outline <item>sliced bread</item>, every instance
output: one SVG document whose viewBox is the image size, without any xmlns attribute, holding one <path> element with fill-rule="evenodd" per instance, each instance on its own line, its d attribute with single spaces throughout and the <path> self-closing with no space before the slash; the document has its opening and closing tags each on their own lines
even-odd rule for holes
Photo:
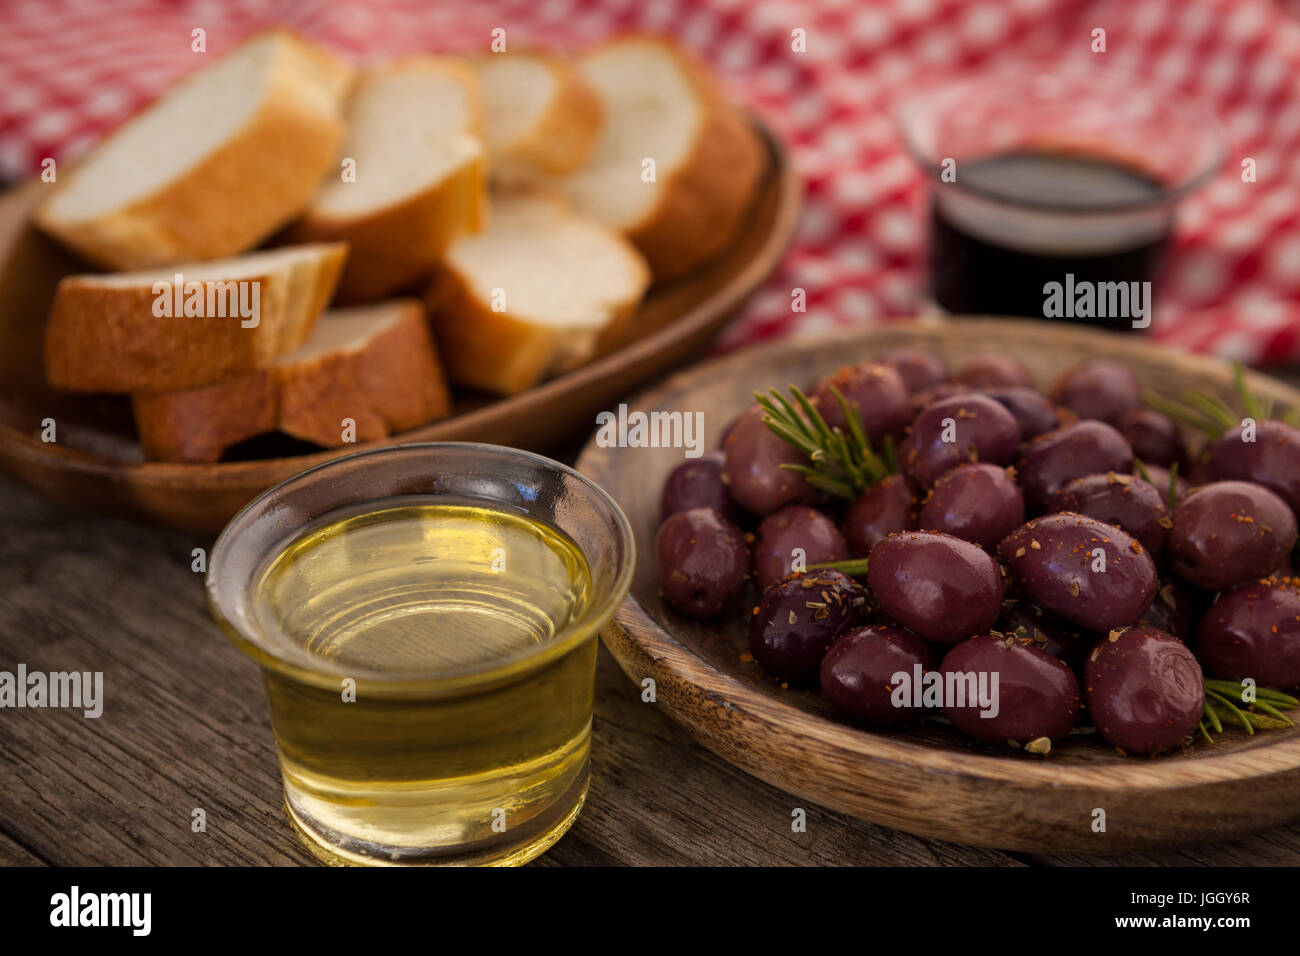
<svg viewBox="0 0 1300 956">
<path fill-rule="evenodd" d="M 366 307 L 331 311 L 322 316 L 308 340 L 269 368 L 205 388 L 139 395 L 133 399 L 137 428 L 145 455 L 149 460 L 215 462 L 231 445 L 276 430 L 329 448 L 345 444 L 346 419 L 354 424 L 348 437 L 360 442 L 378 439 L 445 416 L 450 411 L 450 398 L 421 304 L 415 300 L 396 300 Z"/>
<path fill-rule="evenodd" d="M 538 52 L 485 54 L 472 60 L 482 94 L 484 138 L 490 154 L 493 181 L 503 184 L 527 183 L 540 175 L 563 175 L 574 171 L 586 163 L 602 123 L 601 102 L 572 64 L 558 57 Z"/>
<path fill-rule="evenodd" d="M 450 379 L 457 384 L 504 395 L 519 392 L 550 376 L 586 362 L 619 328 L 643 298 L 651 273 L 636 248 L 615 231 L 569 211 L 561 200 L 527 195 L 494 195 L 487 229 L 454 241 L 426 295 L 436 335 Z"/>
<path fill-rule="evenodd" d="M 352 251 L 339 288 L 339 301 L 356 302 L 379 297 L 429 275 L 449 242 L 459 235 L 479 229 L 484 212 L 485 150 L 478 136 L 480 117 L 477 82 L 471 69 L 440 56 L 405 59 L 361 76 L 347 104 L 348 129 L 341 156 L 356 163 L 354 182 L 335 174 L 322 185 L 302 218 L 288 233 L 293 241 L 347 240 Z"/>
<path fill-rule="evenodd" d="M 587 165 L 556 183 L 575 210 L 623 232 L 640 248 L 658 280 L 678 276 L 720 253 L 734 239 L 764 167 L 764 152 L 750 124 L 725 98 L 705 70 L 678 47 L 660 38 L 630 35 L 602 43 L 580 58 L 580 72 L 601 99 L 605 120 Z M 642 175 L 648 158 L 655 162 L 654 182 L 645 182 Z"/>
<path fill-rule="evenodd" d="M 343 134 L 342 104 L 352 77 L 351 68 L 286 30 L 260 34 L 174 87 L 150 107 L 119 128 L 60 178 L 34 216 L 37 224 L 92 262 L 111 269 L 140 269 L 237 254 L 249 250 L 303 209 L 333 162 Z"/>
<path fill-rule="evenodd" d="M 223 260 L 181 264 L 162 270 L 65 277 L 58 285 L 45 334 L 44 360 L 46 376 L 51 385 L 65 390 L 128 393 L 203 386 L 269 365 L 277 358 L 301 344 L 332 295 L 346 257 L 345 243 L 286 247 Z"/>
</svg>

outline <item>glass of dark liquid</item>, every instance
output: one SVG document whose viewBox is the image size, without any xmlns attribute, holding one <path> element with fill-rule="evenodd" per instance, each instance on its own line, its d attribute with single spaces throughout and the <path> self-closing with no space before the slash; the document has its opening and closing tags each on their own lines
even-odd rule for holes
<svg viewBox="0 0 1300 956">
<path fill-rule="evenodd" d="M 1111 329 L 1143 329 L 1150 325 L 1161 274 L 1168 260 L 1176 202 L 1206 182 L 1223 164 L 1227 140 L 1210 111 L 1174 98 L 1096 79 L 1002 74 L 982 76 L 912 94 L 898 109 L 903 142 L 930 178 L 928 293 L 939 312 L 955 315 L 1012 316 L 1080 322 Z"/>
</svg>

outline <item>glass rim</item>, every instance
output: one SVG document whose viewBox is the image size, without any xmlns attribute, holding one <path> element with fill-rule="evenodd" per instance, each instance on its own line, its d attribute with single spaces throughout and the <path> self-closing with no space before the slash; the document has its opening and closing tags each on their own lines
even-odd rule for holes
<svg viewBox="0 0 1300 956">
<path fill-rule="evenodd" d="M 534 671 L 558 659 L 591 638 L 608 622 L 629 591 L 636 564 L 635 538 L 626 515 L 608 492 L 576 469 L 537 453 L 490 443 L 445 441 L 400 443 L 346 454 L 308 467 L 263 491 L 236 513 L 218 535 L 211 552 L 204 588 L 210 612 L 230 641 L 264 668 L 309 685 L 337 690 L 340 678 L 353 677 L 361 684 L 395 694 L 435 695 L 506 682 Z M 218 560 L 264 512 L 270 499 L 321 478 L 319 474 L 369 458 L 396 458 L 448 449 L 483 453 L 505 459 L 530 463 L 541 471 L 574 479 L 591 497 L 598 509 L 610 520 L 615 546 L 621 548 L 624 556 L 615 566 L 611 581 L 577 620 L 567 623 L 549 640 L 470 668 L 443 673 L 403 676 L 357 667 L 345 672 L 312 667 L 258 636 L 259 627 L 246 628 L 225 608 L 232 595 L 221 592 L 223 588 L 237 587 L 247 592 L 247 580 L 232 584 L 218 581 L 224 561 Z M 249 577 L 273 558 L 274 554 L 259 555 L 249 572 Z M 286 546 L 301 537 L 301 528 L 275 539 Z M 319 517 L 350 506 L 343 504 L 322 513 Z M 481 500 L 488 504 L 495 499 L 485 496 Z"/>
<path fill-rule="evenodd" d="M 1120 213 L 1141 213 L 1169 206 L 1201 188 L 1220 171 L 1229 154 L 1230 142 L 1226 130 L 1216 114 L 1181 93 L 1168 92 L 1161 95 L 1161 106 L 1203 134 L 1211 136 L 1211 156 L 1191 173 L 1170 184 L 1160 183 L 1156 195 L 1139 199 L 1081 205 L 1012 196 L 998 190 L 962 182 L 944 183 L 946 188 L 955 186 L 962 193 L 988 202 L 1038 212 L 1069 216 L 1110 215 Z M 988 86 L 1013 82 L 1013 75 L 996 72 L 988 76 L 945 81 L 909 93 L 894 104 L 891 114 L 905 152 L 930 183 L 941 181 L 941 171 L 932 152 L 923 145 L 918 134 L 914 114 L 932 104 L 936 97 L 973 86 L 979 81 Z M 1198 117 L 1194 124 L 1189 119 L 1194 113 Z M 1106 156 L 1104 150 L 1098 150 L 1096 156 Z"/>
</svg>

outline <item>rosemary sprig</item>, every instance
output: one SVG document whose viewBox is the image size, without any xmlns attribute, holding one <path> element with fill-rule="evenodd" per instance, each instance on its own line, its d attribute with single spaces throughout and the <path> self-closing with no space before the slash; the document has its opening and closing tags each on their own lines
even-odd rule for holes
<svg viewBox="0 0 1300 956">
<path fill-rule="evenodd" d="M 1174 510 L 1178 502 L 1177 490 L 1178 462 L 1172 462 L 1169 470 L 1169 483 L 1167 491 L 1167 503 L 1170 511 Z M 1139 459 L 1134 458 L 1134 467 L 1140 477 L 1149 484 L 1155 485 L 1154 480 L 1144 463 Z"/>
<path fill-rule="evenodd" d="M 1209 732 L 1222 733 L 1225 721 L 1241 728 L 1252 736 L 1257 730 L 1274 730 L 1294 726 L 1294 722 L 1283 711 L 1300 707 L 1300 700 L 1284 693 L 1266 688 L 1254 688 L 1254 701 L 1245 701 L 1245 685 L 1234 681 L 1206 678 L 1205 683 L 1205 700 L 1203 717 L 1198 727 L 1200 734 L 1208 741 L 1213 742 Z"/>
<path fill-rule="evenodd" d="M 860 558 L 810 565 L 808 570 L 834 570 L 839 571 L 850 577 L 858 577 L 867 575 L 868 563 L 868 558 Z"/>
<path fill-rule="evenodd" d="M 839 405 L 847 422 L 847 433 L 839 428 L 831 428 L 817 409 L 799 388 L 791 385 L 788 398 L 773 387 L 767 396 L 756 392 L 754 397 L 765 412 L 763 421 L 772 432 L 805 454 L 809 464 L 781 464 L 782 468 L 802 474 L 811 485 L 838 497 L 853 500 L 866 488 L 897 471 L 896 451 L 888 438 L 883 445 L 884 457 L 876 453 L 862 429 L 858 414 L 838 389 L 832 386 L 831 393 Z"/>
<path fill-rule="evenodd" d="M 1183 391 L 1179 400 L 1170 399 L 1148 389 L 1144 394 L 1146 404 L 1182 424 L 1205 433 L 1215 439 L 1241 424 L 1241 419 L 1227 403 L 1207 393 L 1194 390 Z M 1246 415 L 1257 421 L 1273 417 L 1274 405 L 1273 399 L 1257 395 L 1251 391 L 1246 381 L 1243 363 L 1236 359 L 1233 363 L 1233 377 L 1236 391 Z M 1294 427 L 1300 427 L 1300 409 L 1290 409 L 1280 419 Z"/>
</svg>

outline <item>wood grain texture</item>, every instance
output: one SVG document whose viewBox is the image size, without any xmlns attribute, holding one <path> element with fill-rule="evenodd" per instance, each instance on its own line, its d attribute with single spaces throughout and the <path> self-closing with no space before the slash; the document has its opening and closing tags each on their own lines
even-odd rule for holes
<svg viewBox="0 0 1300 956">
<path fill-rule="evenodd" d="M 654 677 L 666 710 L 709 748 L 757 777 L 802 797 L 907 832 L 975 845 L 1036 852 L 1123 853 L 1152 846 L 1220 839 L 1300 817 L 1300 728 L 1255 735 L 1227 733 L 1214 744 L 1155 759 L 1124 758 L 1094 734 L 1072 735 L 1047 759 L 983 748 L 937 722 L 902 731 L 860 731 L 841 721 L 818 693 L 778 687 L 749 659 L 744 608 L 717 622 L 693 623 L 667 609 L 660 599 L 653 552 L 661 484 L 683 452 L 672 448 L 600 448 L 592 442 L 582 453 L 577 466 L 609 491 L 627 513 L 638 541 L 638 569 L 630 596 L 603 637 L 632 680 Z M 714 445 L 724 426 L 752 401 L 752 391 L 812 382 L 823 373 L 894 345 L 918 345 L 935 350 L 954 365 L 977 351 L 993 350 L 1020 358 L 1046 386 L 1071 363 L 1091 355 L 1108 355 L 1130 364 L 1146 386 L 1171 394 L 1189 385 L 1232 396 L 1231 370 L 1222 363 L 1154 348 L 1138 338 L 1033 322 L 962 319 L 944 324 L 906 324 L 754 349 L 688 370 L 629 401 L 630 410 L 705 412 L 707 444 Z M 1256 374 L 1251 386 L 1287 406 L 1300 403 L 1300 392 Z M 1106 832 L 1091 829 L 1097 807 L 1106 810 Z"/>
<path fill-rule="evenodd" d="M 75 264 L 26 223 L 29 210 L 45 186 L 37 181 L 0 199 L 0 347 L 0 467 L 61 503 L 106 514 L 136 516 L 192 531 L 217 532 L 241 506 L 270 486 L 313 465 L 349 453 L 406 441 L 473 440 L 543 451 L 591 431 L 596 413 L 645 381 L 696 356 L 777 265 L 796 227 L 802 194 L 800 181 L 777 139 L 757 120 L 753 121 L 767 149 L 767 167 L 739 238 L 719 258 L 672 282 L 657 285 L 603 355 L 579 369 L 507 399 L 459 395 L 452 417 L 378 441 L 293 457 L 212 464 L 147 463 L 141 460 L 125 400 L 119 397 L 78 398 L 51 392 L 40 375 L 44 321 L 57 279 L 73 270 Z M 48 444 L 40 439 L 41 422 L 49 416 L 58 423 L 58 442 Z"/>
</svg>

